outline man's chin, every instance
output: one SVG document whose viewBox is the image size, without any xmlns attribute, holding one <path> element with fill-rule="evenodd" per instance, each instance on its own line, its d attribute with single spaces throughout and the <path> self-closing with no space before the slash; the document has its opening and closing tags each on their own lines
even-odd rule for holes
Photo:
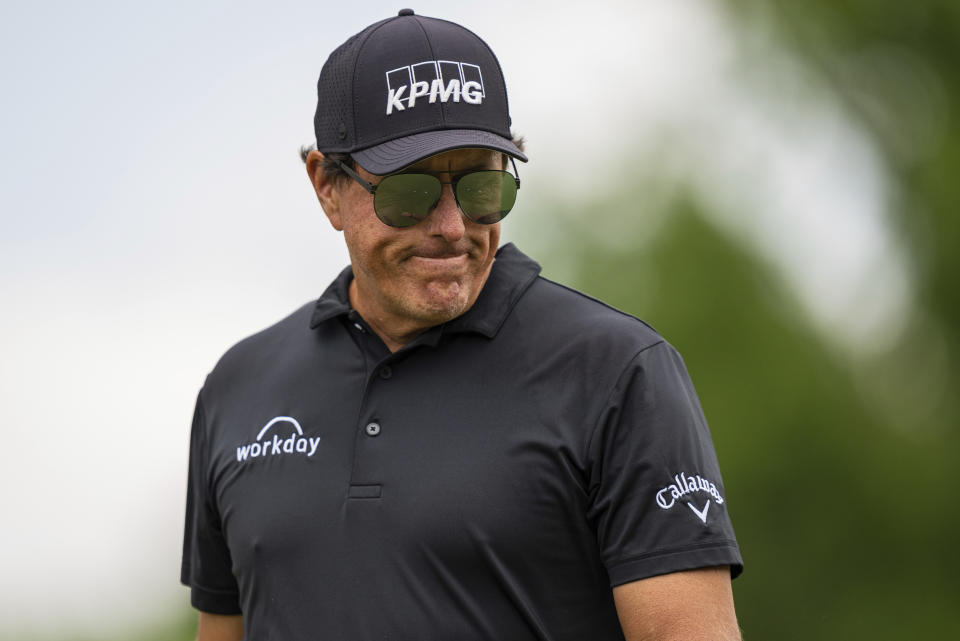
<svg viewBox="0 0 960 641">
<path fill-rule="evenodd" d="M 431 283 L 427 290 L 420 293 L 416 301 L 410 301 L 411 311 L 423 321 L 435 325 L 446 322 L 463 314 L 470 306 L 471 301 L 464 290 L 456 283 L 445 283 L 443 287 L 436 287 L 439 283 Z"/>
</svg>

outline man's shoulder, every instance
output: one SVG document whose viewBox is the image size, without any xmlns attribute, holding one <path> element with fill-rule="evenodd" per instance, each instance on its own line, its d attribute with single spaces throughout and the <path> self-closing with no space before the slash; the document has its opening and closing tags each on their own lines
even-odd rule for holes
<svg viewBox="0 0 960 641">
<path fill-rule="evenodd" d="M 585 293 L 540 275 L 531 285 L 515 309 L 516 318 L 523 326 L 536 328 L 535 334 L 546 337 L 549 341 L 575 345 L 604 343 L 613 348 L 635 352 L 665 341 L 663 337 L 647 322 Z"/>
<path fill-rule="evenodd" d="M 208 377 L 208 384 L 224 378 L 231 378 L 239 371 L 265 370 L 271 368 L 273 364 L 285 359 L 287 355 L 301 351 L 305 343 L 309 342 L 312 336 L 310 321 L 316 302 L 312 301 L 306 303 L 285 317 L 271 325 L 241 340 L 228 349 L 218 361 Z"/>
</svg>

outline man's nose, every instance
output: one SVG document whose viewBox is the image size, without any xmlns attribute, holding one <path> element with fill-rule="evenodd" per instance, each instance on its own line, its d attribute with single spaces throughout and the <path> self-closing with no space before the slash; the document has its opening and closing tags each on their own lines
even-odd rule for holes
<svg viewBox="0 0 960 641">
<path fill-rule="evenodd" d="M 464 218 L 458 206 L 451 185 L 445 183 L 442 187 L 441 197 L 424 223 L 428 226 L 428 234 L 441 236 L 450 243 L 461 239 L 465 232 L 465 225 Z"/>
</svg>

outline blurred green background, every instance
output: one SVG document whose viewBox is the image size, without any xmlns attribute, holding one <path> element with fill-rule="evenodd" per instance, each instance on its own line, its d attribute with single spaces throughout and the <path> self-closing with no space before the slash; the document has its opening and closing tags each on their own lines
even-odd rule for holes
<svg viewBox="0 0 960 641">
<path fill-rule="evenodd" d="M 543 263 L 545 273 L 648 321 L 682 352 L 712 428 L 747 572 L 733 584 L 744 639 L 899 640 L 910 638 L 960 639 L 960 557 L 955 550 L 960 522 L 956 508 L 960 387 L 960 298 L 957 294 L 960 174 L 960 4 L 954 0 L 918 0 L 898 3 L 861 0 L 812 0 L 792 3 L 761 0 L 728 1 L 725 6 L 746 38 L 773 40 L 803 64 L 803 73 L 848 117 L 859 123 L 880 155 L 891 196 L 887 224 L 910 269 L 910 306 L 892 334 L 863 341 L 829 331 L 811 315 L 796 290 L 756 243 L 718 223 L 717 203 L 647 154 L 621 158 L 572 158 L 587 173 L 605 171 L 613 190 L 575 196 L 525 182 L 526 220 L 513 220 L 518 244 Z M 195 619 L 184 594 L 183 608 L 170 614 L 171 625 L 111 638 L 183 641 L 193 638 Z M 783 77 L 757 74 L 753 81 L 775 94 Z M 749 57 L 740 62 L 745 79 L 757 72 Z M 749 177 L 734 188 L 750 189 Z M 752 158 L 742 159 L 748 173 Z"/>
</svg>

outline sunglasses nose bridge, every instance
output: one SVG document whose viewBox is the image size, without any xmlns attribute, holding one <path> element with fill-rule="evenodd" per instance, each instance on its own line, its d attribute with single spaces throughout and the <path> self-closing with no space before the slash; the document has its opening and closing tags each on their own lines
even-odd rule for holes
<svg viewBox="0 0 960 641">
<path fill-rule="evenodd" d="M 464 216 L 455 192 L 454 185 L 449 182 L 441 181 L 441 194 L 439 200 L 432 207 L 428 216 L 423 224 L 431 228 L 433 232 L 443 236 L 450 241 L 458 240 L 465 232 Z"/>
<path fill-rule="evenodd" d="M 442 182 L 442 192 L 441 201 L 445 195 L 449 195 L 458 211 L 462 213 L 462 209 L 459 198 L 457 194 L 457 180 L 452 182 Z"/>
<path fill-rule="evenodd" d="M 437 179 L 441 187 L 440 196 L 430 207 L 431 212 L 435 211 L 445 200 L 450 199 L 452 200 L 458 210 L 460 210 L 460 203 L 456 193 L 457 181 L 444 181 Z"/>
</svg>

